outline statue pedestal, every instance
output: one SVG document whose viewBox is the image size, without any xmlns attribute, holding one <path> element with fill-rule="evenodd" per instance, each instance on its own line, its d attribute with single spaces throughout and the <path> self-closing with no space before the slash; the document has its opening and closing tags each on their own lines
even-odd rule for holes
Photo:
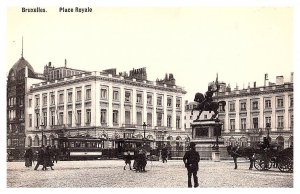
<svg viewBox="0 0 300 194">
<path fill-rule="evenodd" d="M 212 151 L 212 160 L 215 162 L 220 162 L 220 151 Z"/>
<path fill-rule="evenodd" d="M 221 135 L 221 126 L 224 124 L 218 120 L 195 120 L 191 123 L 192 129 L 192 137 L 191 142 L 194 142 L 196 145 L 196 151 L 198 151 L 200 155 L 200 158 L 205 159 L 216 161 L 220 161 L 220 151 L 224 151 L 225 150 L 224 141 L 223 139 L 218 140 Z M 217 151 L 216 148 L 215 150 L 216 146 L 220 147 Z"/>
</svg>

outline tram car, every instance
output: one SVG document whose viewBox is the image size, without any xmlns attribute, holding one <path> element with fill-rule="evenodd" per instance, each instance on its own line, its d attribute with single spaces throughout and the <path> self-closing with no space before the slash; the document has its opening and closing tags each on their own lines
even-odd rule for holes
<svg viewBox="0 0 300 194">
<path fill-rule="evenodd" d="M 83 137 L 61 137 L 57 139 L 58 141 L 58 147 L 60 151 L 60 159 L 63 160 L 81 160 L 96 159 L 100 159 L 102 156 L 102 152 L 104 145 L 104 140 L 103 138 Z"/>
</svg>

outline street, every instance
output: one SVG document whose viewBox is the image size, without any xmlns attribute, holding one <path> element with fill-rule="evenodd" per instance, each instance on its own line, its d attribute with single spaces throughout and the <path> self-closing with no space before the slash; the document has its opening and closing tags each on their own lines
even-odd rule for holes
<svg viewBox="0 0 300 194">
<path fill-rule="evenodd" d="M 7 162 L 7 188 L 14 188 L 22 187 L 35 188 L 43 188 L 47 187 L 54 188 L 64 188 L 68 187 L 77 188 L 83 187 L 100 188 L 131 188 L 135 187 L 140 188 L 183 188 L 187 187 L 187 173 L 181 160 L 174 160 L 163 163 L 160 161 L 148 161 L 146 168 L 147 172 L 141 173 L 137 173 L 128 169 L 123 171 L 124 161 L 120 160 L 96 160 L 92 161 L 58 161 L 53 170 L 42 171 L 40 166 L 38 171 L 34 171 L 32 167 L 27 169 L 24 165 L 24 162 Z M 240 161 L 238 164 L 238 169 L 234 171 L 234 165 L 232 161 L 223 161 L 219 162 L 205 161 L 200 161 L 199 165 L 200 167 L 198 173 L 200 188 L 209 188 L 220 187 L 225 188 L 242 187 L 258 187 L 275 188 L 280 187 L 289 188 L 293 188 L 293 173 L 283 173 L 274 168 L 268 171 L 248 170 L 249 162 Z"/>
</svg>

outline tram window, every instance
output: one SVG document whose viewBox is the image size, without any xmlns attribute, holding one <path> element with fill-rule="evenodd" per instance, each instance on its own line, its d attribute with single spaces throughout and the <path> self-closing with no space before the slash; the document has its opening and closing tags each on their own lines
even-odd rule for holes
<svg viewBox="0 0 300 194">
<path fill-rule="evenodd" d="M 70 142 L 70 147 L 73 147 L 71 148 L 75 147 L 74 144 L 74 142 Z"/>
<path fill-rule="evenodd" d="M 75 147 L 80 147 L 80 142 L 75 142 Z"/>
<path fill-rule="evenodd" d="M 86 147 L 85 143 L 83 142 L 81 142 L 80 145 L 80 147 Z"/>
</svg>

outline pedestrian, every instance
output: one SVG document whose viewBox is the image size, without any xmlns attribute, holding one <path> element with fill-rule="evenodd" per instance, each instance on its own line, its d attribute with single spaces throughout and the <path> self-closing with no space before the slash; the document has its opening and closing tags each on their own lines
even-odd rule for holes
<svg viewBox="0 0 300 194">
<path fill-rule="evenodd" d="M 31 167 L 32 166 L 33 156 L 33 152 L 30 146 L 28 146 L 28 150 L 27 148 L 24 155 L 25 161 L 25 166 L 27 167 Z"/>
<path fill-rule="evenodd" d="M 191 178 L 193 175 L 194 182 L 194 186 L 195 188 L 199 186 L 198 180 L 197 173 L 199 167 L 198 166 L 199 160 L 200 162 L 200 157 L 199 153 L 195 150 L 195 143 L 193 142 L 191 142 L 189 146 L 190 148 L 190 150 L 186 152 L 183 158 L 183 161 L 188 172 L 188 187 L 191 188 L 192 186 Z"/>
<path fill-rule="evenodd" d="M 130 151 L 128 151 L 126 155 L 124 155 L 125 164 L 124 169 L 125 171 L 126 169 L 127 163 L 129 166 L 130 170 L 132 170 L 131 167 L 131 158 L 132 160 L 130 153 Z"/>
<path fill-rule="evenodd" d="M 162 160 L 163 164 L 165 161 L 167 164 L 168 150 L 165 144 L 164 145 L 161 151 Z"/>
<path fill-rule="evenodd" d="M 47 170 L 47 167 L 50 167 L 52 171 L 53 170 L 55 169 L 52 168 L 53 164 L 52 162 L 51 153 L 50 146 L 47 146 L 44 153 L 44 157 L 43 170 Z"/>
<path fill-rule="evenodd" d="M 42 145 L 38 151 L 37 156 L 37 163 L 34 169 L 35 170 L 37 170 L 39 166 L 40 165 L 44 165 L 44 151 L 45 153 L 44 149 L 44 145 Z M 44 170 L 43 168 L 42 170 Z"/>
</svg>

